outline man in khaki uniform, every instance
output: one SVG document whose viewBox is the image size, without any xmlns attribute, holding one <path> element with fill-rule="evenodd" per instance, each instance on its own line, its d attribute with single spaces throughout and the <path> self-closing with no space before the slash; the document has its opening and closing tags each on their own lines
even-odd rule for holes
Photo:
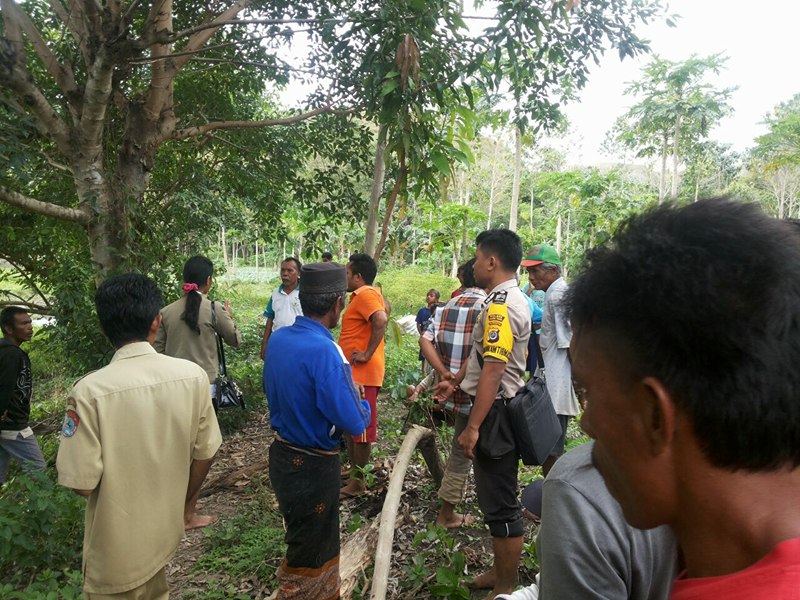
<svg viewBox="0 0 800 600">
<path fill-rule="evenodd" d="M 467 424 L 456 440 L 468 458 L 472 459 L 478 502 L 493 539 L 494 563 L 489 571 L 475 578 L 470 587 L 493 590 L 489 597 L 513 591 L 516 586 L 518 565 L 523 545 L 523 525 L 518 499 L 518 452 L 513 442 L 490 438 L 488 425 L 504 408 L 505 400 L 512 398 L 523 387 L 531 318 L 528 301 L 519 289 L 516 274 L 522 255 L 520 238 L 507 228 L 483 231 L 476 239 L 474 274 L 476 284 L 490 291 L 473 328 L 473 347 L 468 359 L 453 379 L 440 382 L 435 397 L 440 400 L 448 398 L 459 388 L 472 398 L 472 407 Z"/>
<path fill-rule="evenodd" d="M 193 497 L 207 474 L 222 439 L 208 392 L 208 379 L 202 368 L 192 362 L 157 354 L 151 345 L 160 324 L 161 291 L 144 275 L 128 274 L 107 279 L 99 288 L 94 298 L 101 327 L 117 350 L 109 365 L 78 380 L 69 398 L 57 462 L 59 483 L 88 498 L 83 553 L 84 593 L 87 600 L 102 598 L 162 599 L 168 597 L 165 567 L 182 537 L 187 498 Z"/>
</svg>

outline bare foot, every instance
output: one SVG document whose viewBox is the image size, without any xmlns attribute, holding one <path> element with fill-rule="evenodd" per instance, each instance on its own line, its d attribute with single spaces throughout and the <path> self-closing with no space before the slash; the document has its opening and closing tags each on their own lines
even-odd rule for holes
<svg viewBox="0 0 800 600">
<path fill-rule="evenodd" d="M 523 507 L 522 513 L 524 518 L 528 519 L 532 521 L 536 524 L 540 524 L 541 520 L 540 516 L 536 515 L 527 509 Z"/>
<path fill-rule="evenodd" d="M 185 521 L 185 530 L 201 528 L 211 525 L 217 522 L 218 518 L 216 515 L 199 515 L 195 513 L 189 519 Z"/>
<path fill-rule="evenodd" d="M 458 528 L 464 526 L 469 526 L 474 524 L 475 520 L 471 515 L 465 514 L 453 513 L 451 519 L 444 520 L 440 517 L 436 520 L 435 524 L 450 529 Z"/>
<path fill-rule="evenodd" d="M 495 586 L 495 573 L 493 568 L 478 576 L 466 585 L 471 589 L 493 589 Z"/>
<path fill-rule="evenodd" d="M 366 486 L 360 481 L 351 479 L 347 483 L 340 491 L 340 500 L 357 497 L 366 494 Z"/>
</svg>

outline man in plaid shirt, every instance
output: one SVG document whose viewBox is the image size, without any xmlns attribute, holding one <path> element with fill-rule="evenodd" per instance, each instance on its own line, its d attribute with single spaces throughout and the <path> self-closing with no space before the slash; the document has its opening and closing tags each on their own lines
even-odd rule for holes
<svg viewBox="0 0 800 600">
<path fill-rule="evenodd" d="M 483 289 L 476 287 L 473 270 L 475 258 L 464 264 L 463 277 L 465 289 L 463 293 L 450 300 L 437 311 L 434 319 L 420 338 L 420 347 L 425 358 L 438 374 L 440 380 L 452 379 L 466 360 L 472 346 L 472 330 L 487 294 Z M 474 521 L 471 517 L 454 512 L 455 506 L 461 502 L 472 461 L 468 459 L 456 440 L 467 424 L 471 408 L 470 397 L 457 388 L 443 407 L 454 416 L 455 430 L 451 451 L 438 495 L 443 502 L 435 524 L 450 528 L 456 528 Z"/>
</svg>

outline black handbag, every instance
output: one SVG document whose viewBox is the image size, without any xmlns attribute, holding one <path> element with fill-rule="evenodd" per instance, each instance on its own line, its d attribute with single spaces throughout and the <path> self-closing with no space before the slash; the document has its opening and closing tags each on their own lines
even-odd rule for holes
<svg viewBox="0 0 800 600">
<path fill-rule="evenodd" d="M 508 414 L 505 398 L 500 398 L 495 400 L 479 429 L 479 435 L 476 448 L 485 456 L 492 459 L 499 459 L 515 449 L 515 435 Z"/>
<path fill-rule="evenodd" d="M 228 408 L 238 408 L 245 409 L 245 401 L 244 396 L 239 387 L 232 378 L 228 375 L 226 366 L 223 342 L 216 330 L 216 323 L 215 302 L 211 301 L 212 319 L 212 325 L 217 342 L 217 346 L 219 366 L 219 372 L 216 381 L 216 392 L 212 400 L 213 408 L 217 411 Z"/>
<path fill-rule="evenodd" d="M 506 410 L 516 438 L 518 452 L 525 465 L 541 465 L 547 458 L 563 432 L 554 408 L 544 378 L 533 375 L 523 388 L 507 403 Z"/>
</svg>

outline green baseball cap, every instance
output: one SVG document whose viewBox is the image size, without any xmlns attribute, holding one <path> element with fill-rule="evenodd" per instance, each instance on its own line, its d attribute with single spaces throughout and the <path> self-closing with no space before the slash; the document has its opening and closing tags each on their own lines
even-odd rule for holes
<svg viewBox="0 0 800 600">
<path fill-rule="evenodd" d="M 545 244 L 541 244 L 535 246 L 529 251 L 521 262 L 521 266 L 526 267 L 536 266 L 540 264 L 545 263 L 561 266 L 561 262 L 558 253 L 552 246 Z"/>
</svg>

